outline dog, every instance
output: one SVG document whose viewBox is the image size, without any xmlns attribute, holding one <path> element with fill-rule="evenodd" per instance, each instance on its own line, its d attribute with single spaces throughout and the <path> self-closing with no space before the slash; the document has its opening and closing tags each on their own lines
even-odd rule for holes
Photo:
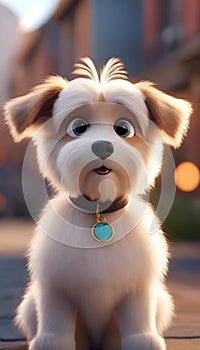
<svg viewBox="0 0 200 350">
<path fill-rule="evenodd" d="M 156 88 L 151 82 L 143 81 L 134 84 L 129 81 L 122 62 L 115 58 L 110 59 L 99 74 L 90 58 L 85 58 L 76 66 L 75 73 L 79 76 L 70 82 L 58 76 L 51 76 L 26 95 L 9 101 L 5 106 L 5 117 L 15 141 L 19 141 L 26 137 L 31 137 L 36 145 L 39 168 L 42 176 L 47 179 L 57 192 L 56 196 L 48 201 L 37 224 L 37 228 L 28 254 L 30 277 L 30 282 L 17 312 L 15 321 L 29 342 L 29 350 L 75 350 L 79 340 L 75 337 L 77 321 L 83 326 L 85 338 L 93 349 L 152 350 L 166 350 L 163 333 L 170 323 L 173 315 L 173 301 L 165 285 L 169 255 L 167 242 L 161 228 L 161 224 L 152 207 L 142 196 L 154 186 L 155 181 L 161 170 L 164 144 L 178 149 L 187 131 L 192 108 L 189 102 L 170 96 Z M 113 315 L 117 315 L 117 324 L 120 334 L 119 344 L 112 345 L 113 337 L 112 329 Z"/>
</svg>

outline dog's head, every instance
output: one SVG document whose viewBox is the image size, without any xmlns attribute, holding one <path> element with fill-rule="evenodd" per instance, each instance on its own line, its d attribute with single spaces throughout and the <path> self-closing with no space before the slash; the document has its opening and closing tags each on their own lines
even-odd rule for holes
<svg viewBox="0 0 200 350">
<path fill-rule="evenodd" d="M 76 73 L 83 76 L 71 81 L 67 81 L 57 76 L 50 77 L 25 96 L 14 99 L 8 102 L 5 107 L 6 120 L 9 125 L 14 139 L 18 141 L 25 137 L 33 137 L 36 144 L 40 169 L 43 175 L 48 178 L 55 188 L 59 190 L 64 190 L 70 200 L 75 204 L 86 209 L 100 200 L 105 204 L 104 209 L 114 210 L 123 206 L 128 202 L 130 196 L 141 194 L 153 184 L 161 169 L 163 146 L 166 143 L 176 148 L 180 145 L 187 130 L 192 109 L 190 104 L 183 100 L 172 97 L 158 90 L 149 82 L 141 82 L 134 84 L 127 80 L 126 73 L 123 69 L 123 64 L 117 59 L 110 59 L 99 76 L 91 60 L 87 57 L 81 64 L 77 65 Z"/>
</svg>

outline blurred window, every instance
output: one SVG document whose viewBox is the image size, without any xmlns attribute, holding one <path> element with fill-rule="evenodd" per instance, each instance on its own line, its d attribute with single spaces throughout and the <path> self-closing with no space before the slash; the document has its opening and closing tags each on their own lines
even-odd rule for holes
<svg viewBox="0 0 200 350">
<path fill-rule="evenodd" d="M 93 0 L 92 3 L 92 55 L 97 66 L 102 66 L 109 58 L 113 56 L 121 58 L 125 64 L 127 71 L 131 74 L 135 74 L 140 67 L 141 63 L 142 24 L 142 1 L 134 0 L 128 0 L 124 1 L 118 0 Z"/>
<path fill-rule="evenodd" d="M 183 29 L 181 17 L 182 17 L 181 14 L 183 2 L 179 0 L 158 0 L 159 16 L 158 23 L 160 39 L 162 45 L 165 52 L 171 51 L 179 47 L 182 42 L 183 36 Z"/>
</svg>

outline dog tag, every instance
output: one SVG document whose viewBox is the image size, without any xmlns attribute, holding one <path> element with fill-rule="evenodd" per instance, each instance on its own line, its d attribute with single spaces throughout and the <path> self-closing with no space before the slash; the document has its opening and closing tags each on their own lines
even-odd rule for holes
<svg viewBox="0 0 200 350">
<path fill-rule="evenodd" d="M 98 207 L 97 205 L 96 218 L 97 222 L 93 225 L 92 230 L 92 234 L 96 241 L 97 240 L 99 242 L 106 242 L 110 241 L 113 237 L 114 233 L 113 227 L 109 224 L 106 222 L 106 218 L 105 217 L 101 218 L 100 214 L 98 211 Z"/>
</svg>

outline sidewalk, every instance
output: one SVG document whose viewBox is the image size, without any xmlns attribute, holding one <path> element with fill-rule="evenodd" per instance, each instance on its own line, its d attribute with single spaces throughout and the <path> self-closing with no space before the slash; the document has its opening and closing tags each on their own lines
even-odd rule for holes
<svg viewBox="0 0 200 350">
<path fill-rule="evenodd" d="M 168 282 L 169 289 L 175 300 L 176 308 L 176 316 L 172 326 L 166 333 L 167 350 L 195 350 L 200 349 L 200 242 L 198 243 L 174 243 L 171 247 L 172 257 Z M 28 277 L 26 270 L 26 261 L 24 257 L 24 253 L 27 248 L 35 226 L 29 222 L 23 221 L 12 221 L 10 222 L 1 220 L 0 223 L 0 350 L 5 350 L 9 349 L 18 350 L 25 350 L 26 346 L 22 336 L 12 323 L 16 307 L 19 303 Z"/>
</svg>

